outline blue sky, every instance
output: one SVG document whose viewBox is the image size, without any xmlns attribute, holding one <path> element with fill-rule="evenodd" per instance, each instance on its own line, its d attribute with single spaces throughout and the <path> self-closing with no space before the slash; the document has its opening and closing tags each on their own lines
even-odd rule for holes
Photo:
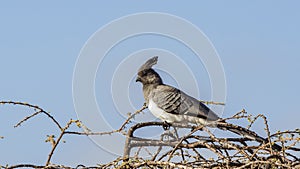
<svg viewBox="0 0 300 169">
<path fill-rule="evenodd" d="M 128 15 L 141 12 L 165 12 L 186 19 L 203 31 L 217 50 L 223 65 L 226 77 L 227 89 L 227 96 L 225 110 L 223 116 L 230 116 L 244 108 L 250 113 L 256 115 L 263 112 L 267 117 L 272 131 L 292 129 L 299 127 L 299 115 L 298 104 L 300 92 L 300 81 L 298 73 L 300 69 L 299 47 L 300 43 L 299 1 L 243 1 L 221 1 L 217 2 L 191 1 L 187 3 L 176 1 L 153 1 L 149 2 L 133 1 L 113 1 L 105 3 L 96 1 L 64 1 L 51 2 L 30 1 L 8 2 L 1 1 L 0 6 L 0 70 L 2 74 L 0 84 L 0 100 L 10 100 L 23 101 L 38 105 L 50 112 L 63 124 L 71 118 L 77 118 L 73 103 L 72 92 L 72 77 L 77 58 L 81 49 L 90 36 L 103 26 L 118 18 Z M 21 127 L 14 129 L 13 125 L 33 111 L 18 107 L 0 106 L 0 135 L 5 137 L 0 143 L 0 165 L 9 164 L 25 163 L 44 164 L 51 146 L 44 142 L 47 134 L 57 134 L 56 128 L 43 117 L 36 117 Z M 204 78 L 199 83 L 200 100 L 210 99 L 210 95 L 208 78 L 203 65 L 190 63 L 187 56 L 192 54 L 182 48 L 181 44 L 162 37 L 148 36 L 141 36 L 125 41 L 114 48 L 104 62 L 113 71 L 115 64 L 112 58 L 114 54 L 122 53 L 124 49 L 137 50 L 145 48 L 161 48 L 175 53 L 190 66 L 192 71 L 199 71 L 197 75 Z M 73 166 L 82 163 L 89 165 L 110 161 L 114 156 L 102 150 L 87 137 L 67 136 L 65 144 L 61 145 L 53 158 L 53 162 Z M 95 81 L 98 104 L 111 105 L 110 101 L 105 102 L 100 94 L 102 89 L 101 78 L 105 76 L 105 67 L 100 67 Z M 131 100 L 136 99 L 133 104 L 137 107 L 143 102 L 139 84 L 131 84 L 130 91 L 138 92 L 130 95 Z M 166 83 L 175 84 L 175 80 L 165 74 L 164 78 Z M 255 128 L 263 134 L 263 124 L 261 120 Z M 112 126 L 117 128 L 122 120 L 115 120 Z M 123 56 L 117 55 L 120 61 L 127 57 L 128 53 Z M 146 114 L 144 120 L 152 115 Z M 112 113 L 117 111 L 112 106 Z M 195 70 L 198 65 L 199 69 Z"/>
</svg>

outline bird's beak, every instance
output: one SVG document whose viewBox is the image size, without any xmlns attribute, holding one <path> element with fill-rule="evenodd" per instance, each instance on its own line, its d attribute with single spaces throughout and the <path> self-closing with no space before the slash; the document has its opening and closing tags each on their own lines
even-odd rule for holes
<svg viewBox="0 0 300 169">
<path fill-rule="evenodd" d="M 136 80 L 136 82 L 141 82 L 141 78 L 139 77 L 137 77 Z"/>
</svg>

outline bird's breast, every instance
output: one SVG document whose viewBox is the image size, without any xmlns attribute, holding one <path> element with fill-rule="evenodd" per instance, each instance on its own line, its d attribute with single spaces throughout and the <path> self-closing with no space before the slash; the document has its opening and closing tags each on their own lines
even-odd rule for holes
<svg viewBox="0 0 300 169">
<path fill-rule="evenodd" d="M 155 102 L 151 99 L 149 99 L 148 108 L 153 115 L 158 118 L 163 120 L 167 120 L 164 118 L 166 118 L 164 114 L 166 114 L 166 112 L 157 106 Z"/>
</svg>

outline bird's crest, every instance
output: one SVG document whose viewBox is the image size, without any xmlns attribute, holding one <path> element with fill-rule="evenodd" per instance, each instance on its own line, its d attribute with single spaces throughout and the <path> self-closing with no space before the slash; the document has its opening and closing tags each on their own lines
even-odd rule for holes
<svg viewBox="0 0 300 169">
<path fill-rule="evenodd" d="M 155 56 L 153 57 L 148 60 L 139 68 L 138 72 L 149 69 L 154 65 L 157 64 L 158 58 L 158 56 Z"/>
</svg>

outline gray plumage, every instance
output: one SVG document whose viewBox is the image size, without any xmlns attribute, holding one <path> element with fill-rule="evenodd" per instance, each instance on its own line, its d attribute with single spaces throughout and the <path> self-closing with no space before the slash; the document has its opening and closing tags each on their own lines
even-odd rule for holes
<svg viewBox="0 0 300 169">
<path fill-rule="evenodd" d="M 169 123 L 180 122 L 188 122 L 198 124 L 205 124 L 210 123 L 219 119 L 217 115 L 205 105 L 196 99 L 190 96 L 176 88 L 168 85 L 165 85 L 159 75 L 153 68 L 151 67 L 157 63 L 158 57 L 156 56 L 147 61 L 139 68 L 138 72 L 138 76 L 136 80 L 143 84 L 143 92 L 146 104 L 151 112 L 153 114 L 160 119 Z"/>
<path fill-rule="evenodd" d="M 158 85 L 152 92 L 150 96 L 153 100 L 153 101 L 159 108 L 163 109 L 166 113 L 170 113 L 176 115 L 185 115 L 197 118 L 205 119 L 209 121 L 214 121 L 220 118 L 206 106 L 202 103 L 194 98 L 175 88 L 171 86 L 165 85 Z"/>
<path fill-rule="evenodd" d="M 139 69 L 138 72 L 140 72 L 144 70 L 151 69 L 152 66 L 156 64 L 157 64 L 158 58 L 158 56 L 154 56 L 154 57 L 145 62 Z"/>
</svg>

